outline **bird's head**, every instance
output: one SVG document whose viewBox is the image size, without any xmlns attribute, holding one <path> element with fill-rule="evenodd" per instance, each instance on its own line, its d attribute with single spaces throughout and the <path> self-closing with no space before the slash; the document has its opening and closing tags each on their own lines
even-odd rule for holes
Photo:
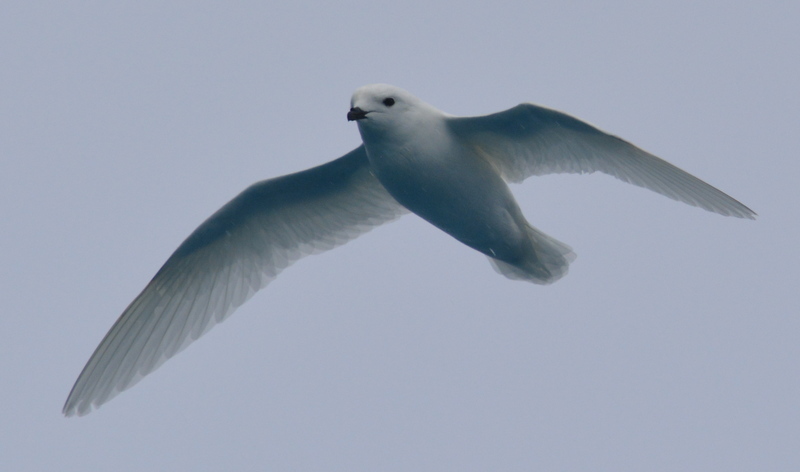
<svg viewBox="0 0 800 472">
<path fill-rule="evenodd" d="M 374 84 L 361 87 L 355 91 L 351 99 L 351 107 L 347 115 L 348 120 L 357 122 L 363 139 L 369 135 L 380 135 L 401 133 L 405 130 L 415 128 L 419 129 L 420 124 L 440 118 L 443 114 L 405 90 L 388 84 Z"/>
</svg>

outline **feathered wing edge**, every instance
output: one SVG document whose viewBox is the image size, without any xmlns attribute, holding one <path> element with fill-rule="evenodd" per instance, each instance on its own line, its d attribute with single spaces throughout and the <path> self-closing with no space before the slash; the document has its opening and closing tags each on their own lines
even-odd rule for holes
<svg viewBox="0 0 800 472">
<path fill-rule="evenodd" d="M 522 104 L 505 111 L 485 116 L 447 119 L 451 129 L 494 165 L 505 179 L 511 182 L 519 182 L 530 176 L 554 173 L 588 173 L 600 171 L 632 184 L 643 187 L 679 201 L 727 216 L 754 219 L 756 215 L 751 209 L 721 191 L 671 164 L 617 137 L 606 133 L 578 119 L 554 110 L 530 104 Z"/>
<path fill-rule="evenodd" d="M 64 415 L 84 415 L 132 386 L 228 316 L 238 307 L 277 276 L 280 271 L 302 257 L 334 248 L 381 224 L 395 219 L 407 211 L 392 198 L 370 172 L 365 149 L 361 146 L 341 158 L 305 171 L 257 183 L 247 189 L 206 220 L 182 243 L 146 287 L 125 310 L 96 349 L 79 376 L 63 408 Z"/>
</svg>

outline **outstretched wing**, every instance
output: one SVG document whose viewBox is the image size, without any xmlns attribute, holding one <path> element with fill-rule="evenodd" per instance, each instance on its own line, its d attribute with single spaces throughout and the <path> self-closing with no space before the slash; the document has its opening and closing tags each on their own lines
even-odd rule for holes
<svg viewBox="0 0 800 472">
<path fill-rule="evenodd" d="M 305 171 L 254 184 L 220 209 L 202 224 L 181 244 L 142 292 L 125 310 L 99 345 L 79 376 L 62 410 L 66 415 L 85 414 L 131 386 L 225 318 L 285 268 L 301 257 L 334 248 L 381 224 L 396 218 L 407 211 L 393 199 L 371 173 L 364 147 L 360 147 L 337 160 Z"/>
<path fill-rule="evenodd" d="M 623 181 L 646 188 L 679 201 L 727 216 L 755 219 L 756 214 L 744 205 L 721 191 L 671 164 L 613 135 L 608 134 L 582 121 L 557 111 L 530 104 L 522 104 L 505 111 L 480 117 L 447 118 L 451 129 L 494 165 L 506 181 L 519 182 L 530 176 L 554 173 L 588 173 L 599 171 L 613 176 Z"/>
</svg>

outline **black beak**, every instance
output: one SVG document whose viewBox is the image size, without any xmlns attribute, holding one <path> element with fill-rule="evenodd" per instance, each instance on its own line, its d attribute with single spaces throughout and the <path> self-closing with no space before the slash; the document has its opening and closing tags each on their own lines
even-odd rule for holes
<svg viewBox="0 0 800 472">
<path fill-rule="evenodd" d="M 347 114 L 347 121 L 353 121 L 360 120 L 366 118 L 367 112 L 358 107 L 352 107 Z"/>
</svg>

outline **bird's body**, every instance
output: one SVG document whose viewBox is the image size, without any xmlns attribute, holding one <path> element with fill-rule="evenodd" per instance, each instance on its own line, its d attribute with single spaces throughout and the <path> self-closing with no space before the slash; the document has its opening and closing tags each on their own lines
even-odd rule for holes
<svg viewBox="0 0 800 472">
<path fill-rule="evenodd" d="M 77 380 L 64 407 L 65 414 L 85 414 L 130 386 L 211 328 L 298 258 L 337 246 L 410 210 L 471 248 L 486 254 L 496 270 L 507 277 L 542 284 L 552 283 L 565 275 L 575 253 L 566 245 L 530 226 L 505 182 L 518 182 L 529 176 L 560 172 L 579 173 L 600 171 L 689 204 L 729 216 L 754 218 L 755 213 L 734 199 L 676 167 L 624 141 L 565 114 L 527 103 L 492 115 L 461 118 L 445 114 L 403 90 L 389 85 L 370 85 L 355 91 L 347 119 L 357 121 L 363 145 L 338 159 L 315 168 L 255 184 L 217 211 L 184 241 L 138 297 L 126 309 L 97 348 Z"/>
<path fill-rule="evenodd" d="M 432 128 L 426 127 L 425 133 L 436 134 L 438 139 L 423 138 L 411 141 L 396 139 L 381 140 L 378 145 L 373 146 L 369 131 L 362 128 L 367 156 L 374 174 L 379 181 L 400 204 L 465 244 L 489 256 L 508 261 L 523 259 L 527 245 L 527 238 L 523 229 L 524 217 L 506 184 L 488 163 L 472 150 L 453 139 L 445 127 Z"/>
</svg>

